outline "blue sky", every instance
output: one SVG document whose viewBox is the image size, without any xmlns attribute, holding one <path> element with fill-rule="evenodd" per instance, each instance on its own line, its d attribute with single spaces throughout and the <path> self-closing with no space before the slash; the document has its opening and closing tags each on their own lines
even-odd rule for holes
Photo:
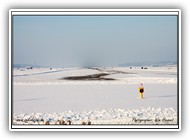
<svg viewBox="0 0 190 140">
<path fill-rule="evenodd" d="M 177 61 L 177 16 L 13 16 L 13 58 L 14 64 L 36 64 L 44 66 L 59 67 L 67 67 L 91 65 L 104 66 L 117 66 L 120 64 L 132 62 L 147 62 L 170 61 Z"/>
</svg>

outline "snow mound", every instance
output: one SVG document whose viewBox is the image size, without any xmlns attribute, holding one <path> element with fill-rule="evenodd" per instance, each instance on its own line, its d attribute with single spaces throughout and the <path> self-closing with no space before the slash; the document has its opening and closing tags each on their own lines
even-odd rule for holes
<svg viewBox="0 0 190 140">
<path fill-rule="evenodd" d="M 32 124 L 41 125 L 45 125 L 49 124 L 56 125 L 68 124 L 77 125 L 75 124 L 82 125 L 86 125 L 107 124 L 177 124 L 177 110 L 176 110 L 172 108 L 155 108 L 147 107 L 149 108 L 135 109 L 131 110 L 119 109 L 99 110 L 81 111 L 82 112 L 67 111 L 60 113 L 32 113 L 30 114 L 26 113 L 18 115 L 13 115 L 13 124 L 16 125 L 34 125 Z"/>
</svg>

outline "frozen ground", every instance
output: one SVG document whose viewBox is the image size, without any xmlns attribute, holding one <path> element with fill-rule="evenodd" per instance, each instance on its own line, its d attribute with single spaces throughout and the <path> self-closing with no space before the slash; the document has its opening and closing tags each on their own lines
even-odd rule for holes
<svg viewBox="0 0 190 140">
<path fill-rule="evenodd" d="M 111 110 L 123 110 L 123 115 L 130 110 L 139 110 L 144 118 L 148 113 L 143 113 L 143 109 L 154 108 L 153 110 L 163 110 L 158 113 L 160 116 L 167 117 L 167 113 L 163 114 L 164 110 L 173 110 L 173 123 L 176 123 L 177 97 L 177 68 L 173 66 L 168 67 L 147 67 L 148 69 L 133 68 L 125 67 L 101 68 L 94 68 L 90 69 L 78 68 L 53 69 L 51 70 L 46 68 L 32 69 L 13 69 L 13 90 L 12 94 L 13 106 L 13 113 L 17 119 L 20 114 L 27 116 L 28 113 L 31 116 L 37 113 L 41 113 L 46 116 L 52 116 L 53 112 L 59 114 L 68 111 L 74 112 L 74 114 L 79 115 L 75 112 L 90 112 L 99 110 L 100 112 L 104 109 L 107 114 L 113 114 L 108 111 Z M 100 73 L 107 74 L 104 78 L 110 78 L 115 80 L 66 80 L 65 77 L 71 77 L 91 75 Z M 145 88 L 144 99 L 138 99 L 139 94 L 138 91 L 138 87 L 141 82 L 143 83 Z M 99 119 L 93 122 L 94 124 L 98 123 L 104 123 Z"/>
</svg>

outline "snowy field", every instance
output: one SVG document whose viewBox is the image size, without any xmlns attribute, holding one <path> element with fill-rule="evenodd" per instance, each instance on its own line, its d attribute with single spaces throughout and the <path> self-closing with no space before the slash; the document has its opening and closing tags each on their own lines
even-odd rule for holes
<svg viewBox="0 0 190 140">
<path fill-rule="evenodd" d="M 177 66 L 166 66 L 164 67 L 145 67 L 148 69 L 142 69 L 139 67 L 117 67 L 95 68 L 63 68 L 51 69 L 47 68 L 19 69 L 13 69 L 13 91 L 12 95 L 13 113 L 13 124 L 44 124 L 48 123 L 53 124 L 61 124 L 61 121 L 74 124 L 134 124 L 177 124 Z M 139 99 L 138 87 L 142 82 L 145 90 L 144 95 L 144 99 Z"/>
</svg>

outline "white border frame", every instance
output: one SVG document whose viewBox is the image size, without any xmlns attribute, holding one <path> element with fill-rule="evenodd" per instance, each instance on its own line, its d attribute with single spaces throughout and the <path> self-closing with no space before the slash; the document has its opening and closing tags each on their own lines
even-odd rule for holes
<svg viewBox="0 0 190 140">
<path fill-rule="evenodd" d="M 37 131 L 35 130 L 42 131 L 180 131 L 181 129 L 181 10 L 179 9 L 10 9 L 9 12 L 9 130 L 12 131 Z M 31 125 L 12 125 L 12 114 L 11 110 L 12 104 L 11 94 L 12 88 L 12 54 L 12 16 L 14 16 L 15 15 L 140 15 L 174 15 L 178 16 L 178 58 L 178 81 L 179 83 L 178 88 L 179 91 L 178 96 L 178 103 L 179 108 L 178 113 L 178 125 L 113 125 L 115 126 L 107 125 L 95 125 L 85 126 L 81 125 L 77 126 L 63 126 L 55 125 L 51 126 Z"/>
</svg>

